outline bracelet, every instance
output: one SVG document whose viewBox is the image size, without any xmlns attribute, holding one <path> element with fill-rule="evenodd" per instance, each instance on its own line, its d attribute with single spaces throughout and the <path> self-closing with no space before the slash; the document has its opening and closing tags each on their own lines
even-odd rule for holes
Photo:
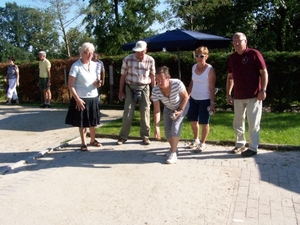
<svg viewBox="0 0 300 225">
<path fill-rule="evenodd" d="M 182 111 L 184 110 L 180 107 L 175 111 Z"/>
</svg>

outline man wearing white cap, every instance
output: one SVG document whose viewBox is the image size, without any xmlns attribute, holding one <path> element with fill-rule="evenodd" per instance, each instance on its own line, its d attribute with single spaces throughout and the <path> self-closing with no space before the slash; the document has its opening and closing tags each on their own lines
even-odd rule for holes
<svg viewBox="0 0 300 225">
<path fill-rule="evenodd" d="M 133 49 L 134 53 L 129 55 L 124 58 L 122 64 L 120 81 L 119 92 L 118 97 L 121 101 L 125 99 L 122 126 L 117 143 L 119 145 L 123 144 L 127 141 L 130 131 L 134 114 L 136 104 L 138 101 L 141 118 L 140 123 L 140 134 L 144 145 L 150 145 L 149 135 L 150 137 L 150 107 L 151 103 L 150 96 L 150 89 L 149 84 L 153 88 L 155 84 L 155 63 L 154 58 L 146 54 L 147 50 L 147 43 L 144 41 L 138 41 Z"/>
</svg>

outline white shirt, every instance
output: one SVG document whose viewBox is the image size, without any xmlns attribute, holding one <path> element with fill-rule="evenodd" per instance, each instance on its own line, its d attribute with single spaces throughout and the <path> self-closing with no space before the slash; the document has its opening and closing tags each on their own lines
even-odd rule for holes
<svg viewBox="0 0 300 225">
<path fill-rule="evenodd" d="M 98 92 L 93 83 L 97 78 L 98 76 L 97 71 L 97 63 L 93 61 L 90 61 L 89 70 L 86 69 L 83 65 L 80 59 L 73 63 L 70 70 L 69 75 L 76 78 L 75 82 L 75 86 L 74 86 L 78 96 L 81 98 L 91 98 L 96 97 L 98 96 Z"/>
</svg>

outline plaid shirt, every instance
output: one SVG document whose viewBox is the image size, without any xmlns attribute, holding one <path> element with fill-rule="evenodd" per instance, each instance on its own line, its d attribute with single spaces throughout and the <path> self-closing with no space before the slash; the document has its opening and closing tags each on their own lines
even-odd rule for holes
<svg viewBox="0 0 300 225">
<path fill-rule="evenodd" d="M 154 58 L 148 55 L 146 53 L 141 61 L 137 59 L 135 54 L 131 54 L 124 58 L 123 61 L 121 71 L 121 75 L 126 76 L 125 78 L 125 82 L 129 84 L 134 84 L 143 85 L 150 84 L 151 82 L 151 76 L 155 76 L 155 63 Z"/>
</svg>

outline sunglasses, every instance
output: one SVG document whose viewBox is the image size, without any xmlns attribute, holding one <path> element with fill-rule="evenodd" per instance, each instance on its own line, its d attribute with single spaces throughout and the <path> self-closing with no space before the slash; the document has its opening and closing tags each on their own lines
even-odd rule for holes
<svg viewBox="0 0 300 225">
<path fill-rule="evenodd" d="M 198 58 L 204 58 L 206 56 L 203 54 L 199 55 L 194 55 Z"/>
</svg>

